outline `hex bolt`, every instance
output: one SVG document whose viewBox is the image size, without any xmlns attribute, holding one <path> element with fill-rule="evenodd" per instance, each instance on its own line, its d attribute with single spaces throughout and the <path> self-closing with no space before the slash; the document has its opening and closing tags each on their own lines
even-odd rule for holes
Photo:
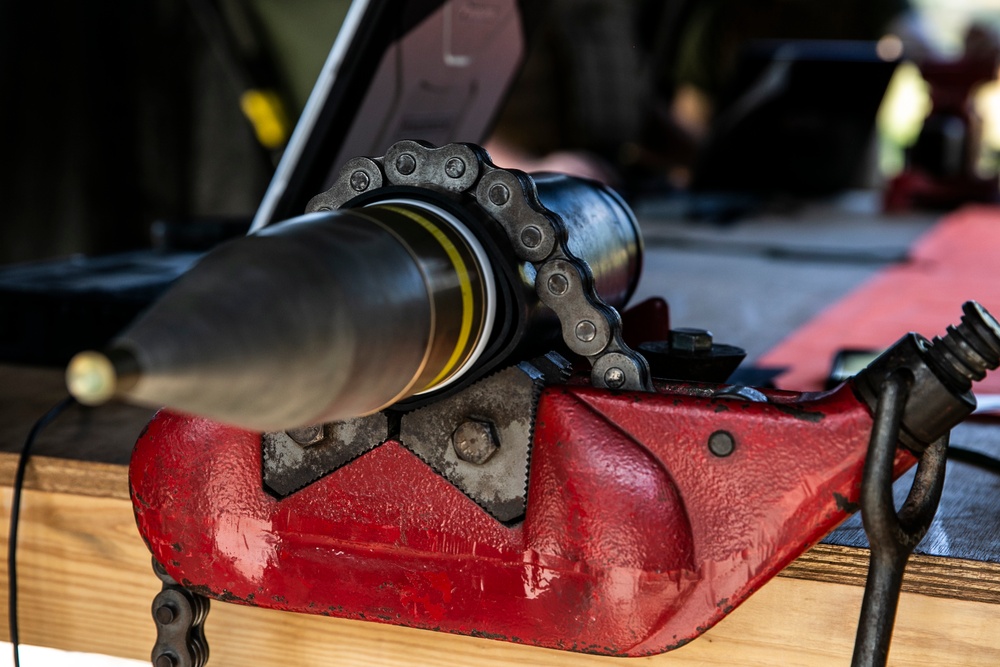
<svg viewBox="0 0 1000 667">
<path fill-rule="evenodd" d="M 466 165 L 464 161 L 457 157 L 452 157 L 445 163 L 445 172 L 447 176 L 453 179 L 457 179 L 462 177 L 466 170 Z"/>
<path fill-rule="evenodd" d="M 528 248 L 536 248 L 541 244 L 542 238 L 542 233 L 540 229 L 532 224 L 523 229 L 520 236 L 520 240 L 523 245 Z"/>
<path fill-rule="evenodd" d="M 710 434 L 708 441 L 708 448 L 713 455 L 720 458 L 728 457 L 732 454 L 735 448 L 735 441 L 733 436 L 728 431 L 720 430 Z"/>
<path fill-rule="evenodd" d="M 624 371 L 617 367 L 612 367 L 607 369 L 604 376 L 604 380 L 607 386 L 612 389 L 617 389 L 624 385 L 626 379 Z"/>
<path fill-rule="evenodd" d="M 164 653 L 156 657 L 154 664 L 154 667 L 175 667 L 178 663 L 172 655 Z"/>
<path fill-rule="evenodd" d="M 163 625 L 167 625 L 173 622 L 176 617 L 176 610 L 171 604 L 164 604 L 157 607 L 154 613 L 155 619 L 157 622 Z"/>
<path fill-rule="evenodd" d="M 350 177 L 350 187 L 357 192 L 363 192 L 369 188 L 371 180 L 369 175 L 364 170 L 355 170 Z"/>
<path fill-rule="evenodd" d="M 681 351 L 694 352 L 711 351 L 713 342 L 712 333 L 706 330 L 694 328 L 679 328 L 670 330 L 670 335 L 671 349 Z"/>
<path fill-rule="evenodd" d="M 488 193 L 489 200 L 496 206 L 503 206 L 509 201 L 510 195 L 510 191 L 505 185 L 498 183 L 491 187 Z"/>
<path fill-rule="evenodd" d="M 548 291 L 555 296 L 562 296 L 569 290 L 569 282 L 566 276 L 559 273 L 551 275 L 548 279 L 547 284 Z"/>
<path fill-rule="evenodd" d="M 324 437 L 324 429 L 322 425 L 307 426 L 285 430 L 286 435 L 298 444 L 304 446 L 310 446 L 319 443 Z"/>
<path fill-rule="evenodd" d="M 597 333 L 597 328 L 594 323 L 588 320 L 582 320 L 575 326 L 575 334 L 578 340 L 585 342 L 589 342 L 593 341 Z"/>
<path fill-rule="evenodd" d="M 395 162 L 395 167 L 398 172 L 403 175 L 412 175 L 416 169 L 416 159 L 411 153 L 402 153 L 397 158 Z"/>
<path fill-rule="evenodd" d="M 467 420 L 458 426 L 452 434 L 452 443 L 457 456 L 464 461 L 477 465 L 481 465 L 488 461 L 499 448 L 493 425 L 487 422 L 476 420 Z"/>
</svg>

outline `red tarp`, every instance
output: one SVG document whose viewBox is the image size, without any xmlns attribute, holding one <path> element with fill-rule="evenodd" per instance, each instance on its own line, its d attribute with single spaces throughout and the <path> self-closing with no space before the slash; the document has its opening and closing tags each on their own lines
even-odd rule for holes
<svg viewBox="0 0 1000 667">
<path fill-rule="evenodd" d="M 904 264 L 888 267 L 797 330 L 759 360 L 761 366 L 790 368 L 775 380 L 779 388 L 802 391 L 822 389 L 835 351 L 845 348 L 879 349 L 887 347 L 911 330 L 930 338 L 944 334 L 946 326 L 960 322 L 962 303 L 970 299 L 978 301 L 995 316 L 1000 317 L 1000 207 L 972 206 L 948 216 L 918 240 L 910 252 L 910 260 Z M 994 372 L 975 387 L 978 392 L 1000 393 L 1000 372 Z"/>
</svg>

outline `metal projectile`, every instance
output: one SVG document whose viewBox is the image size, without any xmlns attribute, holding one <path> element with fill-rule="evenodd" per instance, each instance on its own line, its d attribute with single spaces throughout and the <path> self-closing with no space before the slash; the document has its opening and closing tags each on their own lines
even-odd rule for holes
<svg viewBox="0 0 1000 667">
<path fill-rule="evenodd" d="M 206 256 L 103 353 L 85 352 L 73 359 L 67 369 L 67 385 L 81 403 L 96 404 L 114 397 L 149 406 L 165 406 L 254 429 L 272 430 L 345 419 L 375 412 L 403 398 L 445 385 L 476 359 L 490 332 L 493 313 L 490 262 L 473 236 L 423 204 L 399 202 L 364 208 L 309 214 L 224 245 Z"/>
</svg>

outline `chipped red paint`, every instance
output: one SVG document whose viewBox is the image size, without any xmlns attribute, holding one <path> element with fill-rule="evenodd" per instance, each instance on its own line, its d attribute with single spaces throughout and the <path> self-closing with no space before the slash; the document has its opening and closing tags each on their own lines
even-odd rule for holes
<svg viewBox="0 0 1000 667">
<path fill-rule="evenodd" d="M 662 652 L 681 645 L 705 631 L 840 522 L 857 498 L 872 417 L 847 386 L 825 396 L 770 392 L 768 403 L 706 398 L 699 387 L 672 384 L 655 394 L 612 393 L 583 386 L 546 389 L 538 408 L 526 517 L 514 526 L 499 523 L 393 440 L 282 501 L 262 490 L 260 435 L 200 419 L 161 411 L 137 443 L 129 472 L 139 531 L 173 578 L 216 598 L 279 609 L 390 623 L 592 653 L 637 656 Z M 733 435 L 737 446 L 730 456 L 718 459 L 707 449 L 708 436 L 722 429 Z M 914 463 L 913 457 L 900 453 L 898 473 Z"/>
</svg>

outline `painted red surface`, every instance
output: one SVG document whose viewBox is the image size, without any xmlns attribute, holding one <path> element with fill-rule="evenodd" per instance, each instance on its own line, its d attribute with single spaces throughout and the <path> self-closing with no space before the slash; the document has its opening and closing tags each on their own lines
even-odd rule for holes
<svg viewBox="0 0 1000 667">
<path fill-rule="evenodd" d="M 397 624 L 585 652 L 636 656 L 662 652 L 683 644 L 706 630 L 836 525 L 857 498 L 871 420 L 848 386 L 827 395 L 772 394 L 767 404 L 702 397 L 694 387 L 673 384 L 654 394 L 606 392 L 582 386 L 546 389 L 540 401 L 531 464 L 527 515 L 514 526 L 499 523 L 396 442 L 390 441 L 282 501 L 262 490 L 260 435 L 170 412 L 158 413 L 136 445 L 130 469 L 131 492 L 140 531 L 154 555 L 178 581 L 210 597 L 257 606 Z M 710 434 L 726 429 L 736 440 L 735 452 L 724 458 L 713 457 L 706 445 Z M 913 458 L 900 454 L 899 470 L 913 464 Z"/>
</svg>

